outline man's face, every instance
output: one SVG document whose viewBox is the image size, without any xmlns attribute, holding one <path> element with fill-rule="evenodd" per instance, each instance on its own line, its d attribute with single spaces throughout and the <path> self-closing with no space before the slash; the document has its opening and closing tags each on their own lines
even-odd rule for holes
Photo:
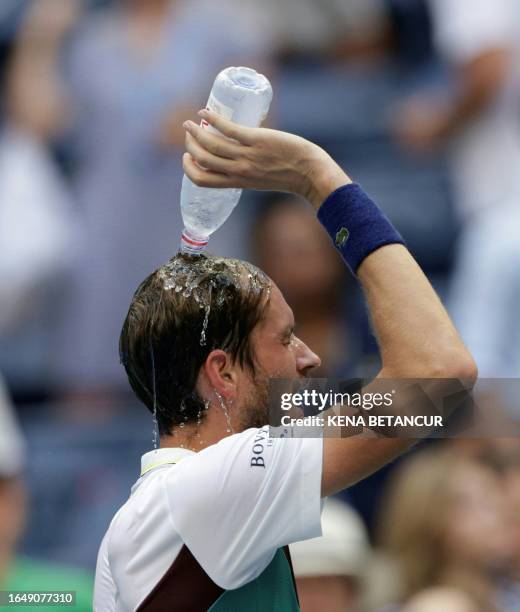
<svg viewBox="0 0 520 612">
<path fill-rule="evenodd" d="M 253 347 L 257 363 L 262 371 L 270 378 L 285 378 L 290 379 L 308 377 L 311 370 L 319 366 L 321 362 L 320 358 L 306 345 L 294 335 L 295 322 L 293 313 L 277 286 L 272 282 L 271 296 L 262 319 L 253 331 L 252 336 Z"/>
<path fill-rule="evenodd" d="M 268 421 L 268 400 L 269 378 L 291 379 L 308 377 L 313 368 L 319 367 L 322 360 L 294 335 L 295 322 L 293 313 L 277 286 L 273 282 L 269 302 L 265 309 L 263 318 L 253 330 L 251 339 L 256 365 L 255 374 L 247 373 L 247 390 L 239 404 L 236 416 L 239 430 L 266 425 Z"/>
</svg>

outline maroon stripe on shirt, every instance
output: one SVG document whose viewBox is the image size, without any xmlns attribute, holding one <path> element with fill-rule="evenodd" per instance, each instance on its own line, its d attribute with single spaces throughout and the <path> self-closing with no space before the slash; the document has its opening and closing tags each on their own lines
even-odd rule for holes
<svg viewBox="0 0 520 612">
<path fill-rule="evenodd" d="M 206 612 L 216 600 L 220 597 L 224 590 L 213 582 L 196 560 L 188 548 L 184 545 L 173 563 L 155 587 L 139 606 L 136 612 Z"/>
</svg>

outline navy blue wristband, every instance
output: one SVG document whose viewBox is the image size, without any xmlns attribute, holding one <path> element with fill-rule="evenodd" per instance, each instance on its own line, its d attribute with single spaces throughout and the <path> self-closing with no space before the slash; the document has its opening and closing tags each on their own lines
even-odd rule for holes
<svg viewBox="0 0 520 612">
<path fill-rule="evenodd" d="M 317 214 L 318 218 L 329 234 L 342 257 L 354 274 L 364 259 L 380 247 L 391 244 L 404 244 L 404 240 L 384 214 L 357 184 L 349 184 L 339 188 L 329 195 L 319 209 Z"/>
</svg>

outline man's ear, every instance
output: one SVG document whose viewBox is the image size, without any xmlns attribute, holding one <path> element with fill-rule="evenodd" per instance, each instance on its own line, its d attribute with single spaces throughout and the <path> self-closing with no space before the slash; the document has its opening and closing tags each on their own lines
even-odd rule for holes
<svg viewBox="0 0 520 612">
<path fill-rule="evenodd" d="M 228 354 L 222 350 L 217 349 L 210 352 L 205 361 L 202 367 L 202 371 L 210 385 L 214 389 L 223 397 L 228 399 L 235 398 L 238 385 L 238 376 L 237 367 Z"/>
</svg>

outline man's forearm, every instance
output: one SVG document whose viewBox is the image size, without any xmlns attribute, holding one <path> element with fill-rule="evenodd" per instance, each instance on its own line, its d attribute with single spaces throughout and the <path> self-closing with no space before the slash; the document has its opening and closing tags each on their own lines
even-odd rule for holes
<svg viewBox="0 0 520 612">
<path fill-rule="evenodd" d="M 397 377 L 420 378 L 424 377 L 471 378 L 475 375 L 475 364 L 454 327 L 446 311 L 426 277 L 405 246 L 401 244 L 387 244 L 379 248 L 375 242 L 370 253 L 371 227 L 366 224 L 358 229 L 366 234 L 368 254 L 355 270 L 366 296 L 370 313 L 378 340 L 383 364 L 383 375 L 390 378 Z M 321 199 L 321 204 L 335 190 L 352 182 L 348 177 L 329 156 L 316 159 L 312 175 L 313 181 L 308 197 L 314 206 Z M 350 193 L 343 198 L 335 193 L 325 205 L 333 212 L 336 207 L 349 208 L 349 197 L 353 206 L 359 207 L 359 196 L 354 203 L 353 187 L 349 187 Z M 355 211 L 349 215 L 349 210 L 345 210 L 345 231 L 346 241 L 354 242 L 359 236 L 348 236 L 352 225 L 356 226 Z M 370 212 L 368 223 L 374 217 L 374 231 L 379 231 L 382 222 L 384 232 L 388 232 L 388 243 L 393 242 L 391 226 L 387 219 L 388 230 L 376 213 Z M 332 239 L 337 242 L 336 229 L 327 227 Z M 348 261 L 349 242 L 342 254 Z M 366 198 L 368 205 L 378 211 L 376 207 Z"/>
<path fill-rule="evenodd" d="M 429 414 L 432 408 L 444 407 L 443 399 L 453 392 L 453 383 L 447 379 L 463 379 L 457 390 L 471 387 L 476 377 L 476 367 L 471 356 L 463 344 L 435 292 L 419 267 L 403 244 L 399 244 L 388 243 L 371 251 L 354 268 L 351 263 L 359 261 L 359 240 L 355 249 L 356 255 L 348 252 L 348 245 L 340 249 L 343 257 L 356 274 L 364 290 L 380 349 L 383 366 L 377 380 L 369 384 L 363 391 L 384 391 L 385 382 L 379 379 L 394 379 L 389 387 L 397 390 L 392 403 L 392 414 L 405 416 L 409 411 Z M 324 438 L 322 485 L 322 496 L 328 496 L 363 479 L 413 446 L 415 433 L 410 437 L 399 437 L 396 431 L 383 432 L 375 431 L 379 435 L 389 436 L 386 440 L 361 437 Z M 358 192 L 351 211 L 345 211 L 346 224 L 356 225 L 355 212 L 363 216 L 362 204 L 365 198 L 368 209 L 367 219 L 374 219 L 375 231 L 387 235 L 390 242 L 394 231 L 389 221 L 380 216 L 374 204 Z M 330 195 L 324 205 L 330 207 L 349 207 L 349 192 L 356 188 L 349 186 Z M 422 379 L 421 384 L 408 386 L 406 380 L 401 383 L 395 379 Z M 357 228 L 370 234 L 370 224 L 358 224 Z M 334 241 L 337 227 L 327 227 Z M 416 436 L 428 435 L 428 429 L 423 427 Z M 367 250 L 376 244 L 367 236 Z M 341 211 L 335 221 L 341 219 Z"/>
<path fill-rule="evenodd" d="M 412 412 L 429 414 L 431 406 L 443 408 L 443 399 L 453 391 L 453 382 L 445 379 L 461 379 L 463 384 L 456 389 L 471 388 L 476 376 L 476 365 L 460 339 L 428 281 L 404 246 L 395 244 L 380 248 L 367 257 L 358 269 L 358 276 L 364 289 L 378 339 L 383 363 L 378 379 L 394 379 L 390 386 L 399 390 L 392 404 L 392 413 L 397 415 Z M 382 432 L 385 437 L 381 439 L 354 437 L 324 439 L 322 490 L 323 497 L 333 494 L 359 481 L 408 450 L 415 444 L 417 438 Z M 402 389 L 396 379 L 422 378 L 420 386 L 412 385 L 407 389 L 406 380 Z M 383 381 L 377 379 L 362 391 L 382 390 Z M 423 428 L 416 434 L 421 437 L 428 434 L 428 428 Z"/>
<path fill-rule="evenodd" d="M 472 358 L 454 327 L 446 311 L 423 272 L 405 247 L 401 245 L 388 245 L 374 252 L 365 259 L 358 270 L 358 277 L 363 287 L 380 348 L 383 366 L 382 375 L 387 378 L 400 377 L 417 378 L 428 377 L 473 379 L 476 374 L 476 368 Z"/>
</svg>

